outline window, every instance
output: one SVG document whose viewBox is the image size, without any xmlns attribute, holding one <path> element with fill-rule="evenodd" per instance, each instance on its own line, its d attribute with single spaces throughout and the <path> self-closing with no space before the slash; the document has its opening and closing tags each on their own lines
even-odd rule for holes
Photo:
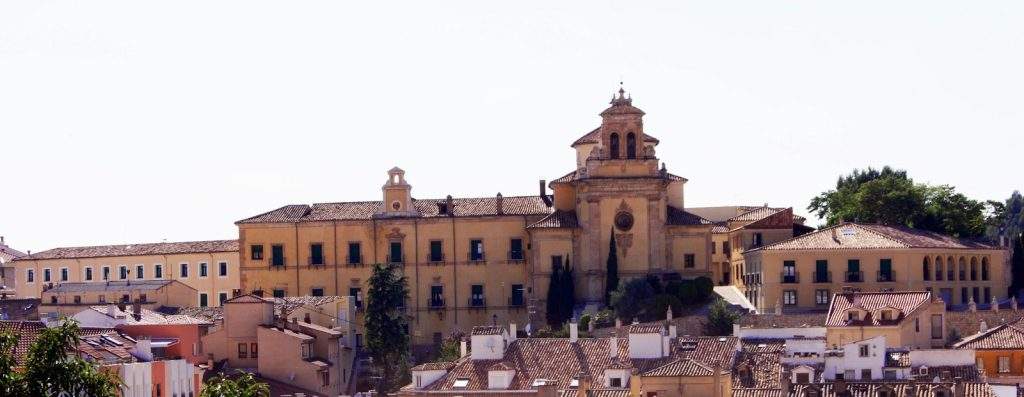
<svg viewBox="0 0 1024 397">
<path fill-rule="evenodd" d="M 58 297 L 56 295 L 52 295 L 50 300 L 52 304 L 57 304 L 58 302 Z"/>
<path fill-rule="evenodd" d="M 218 263 L 218 276 L 222 277 L 226 277 L 228 274 L 228 263 L 223 261 L 222 261 Z"/>
<path fill-rule="evenodd" d="M 238 358 L 243 359 L 248 358 L 248 344 L 246 343 L 238 343 Z"/>
<path fill-rule="evenodd" d="M 510 306 L 522 306 L 524 303 L 524 289 L 522 284 L 512 284 L 511 289 Z"/>
<path fill-rule="evenodd" d="M 398 241 L 390 241 L 388 260 L 389 263 L 404 263 L 403 256 L 402 243 Z"/>
<path fill-rule="evenodd" d="M 320 373 L 322 381 L 322 386 L 327 387 L 330 385 L 330 371 L 322 371 Z"/>
<path fill-rule="evenodd" d="M 848 260 L 848 265 L 846 281 L 849 282 L 861 282 L 862 280 L 860 269 L 860 265 L 859 260 L 855 259 Z"/>
<path fill-rule="evenodd" d="M 285 296 L 285 290 L 281 289 L 273 289 L 272 294 L 273 297 L 276 298 L 284 298 Z"/>
<path fill-rule="evenodd" d="M 468 386 L 469 380 L 468 378 L 457 378 L 453 383 L 452 387 L 459 388 L 464 388 Z"/>
<path fill-rule="evenodd" d="M 689 253 L 688 254 L 684 254 L 684 268 L 694 268 L 695 266 L 695 254 Z"/>
<path fill-rule="evenodd" d="M 309 358 L 310 352 L 309 348 L 309 344 L 303 343 L 301 346 L 300 357 L 304 359 Z"/>
<path fill-rule="evenodd" d="M 858 346 L 859 353 L 859 357 L 869 357 L 870 355 L 870 345 L 866 344 L 862 344 Z"/>
<path fill-rule="evenodd" d="M 484 260 L 483 241 L 479 239 L 470 240 L 469 249 L 470 247 L 469 260 L 474 261 L 480 261 Z"/>
<path fill-rule="evenodd" d="M 783 283 L 798 283 L 795 261 L 788 260 L 783 262 L 783 266 L 782 270 L 781 281 Z"/>
<path fill-rule="evenodd" d="M 931 317 L 931 335 L 932 339 L 943 339 L 943 319 L 941 314 L 933 314 Z"/>
<path fill-rule="evenodd" d="M 348 244 L 348 249 L 347 264 L 362 264 L 361 253 L 361 247 L 360 243 L 356 242 L 352 242 Z"/>
<path fill-rule="evenodd" d="M 160 279 L 163 278 L 162 264 L 156 264 L 154 268 L 154 278 Z"/>
<path fill-rule="evenodd" d="M 84 277 L 85 281 L 92 281 L 93 279 L 93 270 L 90 266 L 85 268 L 85 273 Z"/>
<path fill-rule="evenodd" d="M 713 242 L 711 244 L 711 253 L 713 254 L 717 254 L 717 243 Z"/>
<path fill-rule="evenodd" d="M 29 283 L 33 283 L 34 281 L 34 270 L 32 269 L 27 269 L 26 274 L 26 282 Z"/>
<path fill-rule="evenodd" d="M 101 303 L 106 303 L 106 296 L 104 295 L 99 295 L 98 298 L 98 302 Z"/>
<path fill-rule="evenodd" d="M 143 303 L 147 302 L 147 298 L 146 294 L 140 294 L 138 300 Z"/>
<path fill-rule="evenodd" d="M 60 271 L 60 281 L 64 282 L 68 281 L 68 269 L 66 268 L 61 268 Z"/>
<path fill-rule="evenodd" d="M 485 305 L 484 290 L 484 285 L 472 285 L 471 287 L 470 306 L 477 307 L 481 307 Z"/>
<path fill-rule="evenodd" d="M 254 342 L 250 344 L 250 348 L 249 350 L 251 359 L 252 358 L 258 358 L 258 344 Z"/>
<path fill-rule="evenodd" d="M 443 262 L 443 248 L 442 241 L 438 240 L 430 241 L 429 254 L 429 262 Z"/>
<path fill-rule="evenodd" d="M 264 253 L 263 249 L 263 245 L 259 244 L 255 245 L 251 245 L 250 247 L 251 259 L 254 260 L 263 260 L 263 253 Z"/>
<path fill-rule="evenodd" d="M 762 233 L 758 232 L 757 232 L 753 234 L 753 247 L 760 247 L 763 243 L 763 237 Z"/>
<path fill-rule="evenodd" d="M 783 290 L 783 303 L 788 306 L 792 306 L 797 304 L 797 296 L 795 290 Z"/>
<path fill-rule="evenodd" d="M 985 287 L 983 288 L 984 298 L 984 302 L 991 302 L 991 292 L 990 287 Z"/>
<path fill-rule="evenodd" d="M 439 307 L 444 306 L 443 286 L 439 285 L 431 286 L 430 300 L 429 305 L 432 307 Z"/>
<path fill-rule="evenodd" d="M 883 374 L 883 378 L 887 380 L 896 380 L 897 378 L 897 372 L 894 370 L 885 370 Z"/>
<path fill-rule="evenodd" d="M 509 259 L 515 261 L 524 259 L 523 240 L 519 238 L 514 238 L 510 240 L 510 244 Z"/>
<path fill-rule="evenodd" d="M 889 320 L 889 321 L 893 320 L 893 314 L 891 310 L 882 310 L 881 313 L 881 320 Z"/>
<path fill-rule="evenodd" d="M 187 278 L 189 275 L 188 263 L 181 263 L 180 266 L 180 278 Z"/>
<path fill-rule="evenodd" d="M 915 318 L 915 332 L 920 333 L 920 318 L 918 317 L 919 318 Z"/>
<path fill-rule="evenodd" d="M 43 281 L 46 282 L 50 282 L 51 280 L 51 269 L 47 268 L 44 269 L 43 277 Z"/>
<path fill-rule="evenodd" d="M 205 262 L 200 262 L 199 265 L 199 277 L 200 277 L 204 278 L 208 276 L 208 264 Z"/>
<path fill-rule="evenodd" d="M 354 305 L 357 309 L 362 307 L 361 288 L 357 287 L 349 287 L 349 296 L 352 296 L 354 300 Z"/>
<path fill-rule="evenodd" d="M 845 370 L 844 373 L 844 378 L 842 379 L 850 380 L 854 380 L 855 378 L 855 371 L 853 370 Z"/>
<path fill-rule="evenodd" d="M 830 291 L 826 289 L 819 289 L 815 291 L 815 303 L 818 305 L 828 305 L 830 298 Z"/>
<path fill-rule="evenodd" d="M 285 266 L 285 262 L 284 251 L 283 245 L 277 244 L 279 245 L 272 245 L 271 260 L 271 266 Z"/>
<path fill-rule="evenodd" d="M 868 380 L 872 379 L 872 373 L 871 369 L 862 369 L 861 372 L 861 377 L 860 379 L 864 380 Z"/>
<path fill-rule="evenodd" d="M 879 267 L 878 282 L 889 282 L 893 281 L 892 260 L 890 259 L 880 259 Z"/>
<path fill-rule="evenodd" d="M 969 300 L 968 293 L 968 288 L 966 287 L 962 287 L 961 290 L 961 303 L 963 304 L 967 304 Z"/>
<path fill-rule="evenodd" d="M 610 136 L 609 150 L 611 159 L 618 159 L 620 156 L 619 149 L 620 151 L 620 138 L 618 133 L 612 133 Z"/>
<path fill-rule="evenodd" d="M 627 143 L 627 147 L 626 156 L 629 159 L 636 159 L 636 136 L 634 132 L 629 132 L 626 139 Z"/>
<path fill-rule="evenodd" d="M 317 297 L 324 296 L 324 289 L 321 287 L 315 287 L 311 289 L 311 295 Z"/>
<path fill-rule="evenodd" d="M 925 281 L 929 281 L 931 280 L 931 276 L 930 261 L 929 257 L 924 257 L 923 259 L 922 266 L 922 270 L 923 280 Z"/>
<path fill-rule="evenodd" d="M 119 279 L 124 280 L 128 278 L 128 270 L 127 266 L 122 265 L 118 267 L 119 271 Z"/>
<path fill-rule="evenodd" d="M 976 359 L 976 366 L 979 371 L 983 371 L 985 370 L 984 366 L 984 362 L 983 358 L 979 357 L 977 358 Z"/>
<path fill-rule="evenodd" d="M 324 260 L 323 249 L 323 243 L 314 243 L 310 245 L 310 265 L 322 265 L 326 262 Z"/>
<path fill-rule="evenodd" d="M 131 301 L 130 296 L 129 294 L 123 294 L 121 297 L 121 302 L 128 303 Z"/>
<path fill-rule="evenodd" d="M 847 312 L 847 319 L 850 321 L 855 321 L 859 320 L 859 312 L 855 311 L 856 310 L 852 310 Z"/>
<path fill-rule="evenodd" d="M 136 265 L 136 278 L 139 279 L 143 279 L 144 277 L 144 265 Z"/>
<path fill-rule="evenodd" d="M 1010 357 L 1004 356 L 1000 356 L 998 359 L 998 373 L 1010 373 Z"/>
<path fill-rule="evenodd" d="M 102 281 L 106 281 L 110 279 L 110 267 L 106 266 L 104 266 L 102 270 Z"/>
<path fill-rule="evenodd" d="M 218 293 L 218 304 L 222 306 L 227 299 L 228 301 L 228 294 L 225 292 L 222 292 Z"/>
<path fill-rule="evenodd" d="M 73 298 L 74 303 L 76 304 L 80 304 L 81 302 L 81 296 L 79 295 L 75 295 Z"/>
<path fill-rule="evenodd" d="M 199 306 L 202 307 L 208 307 L 208 294 L 206 293 L 200 293 L 199 296 Z"/>
<path fill-rule="evenodd" d="M 796 382 L 799 384 L 806 384 L 810 383 L 810 374 L 806 373 L 797 373 L 796 376 Z"/>
<path fill-rule="evenodd" d="M 726 241 L 722 243 L 723 248 L 722 249 L 723 252 L 727 257 L 731 257 L 731 245 L 729 241 Z"/>
<path fill-rule="evenodd" d="M 611 377 L 609 381 L 609 385 L 610 387 L 619 388 L 623 387 L 622 382 L 622 378 L 618 377 Z"/>
</svg>

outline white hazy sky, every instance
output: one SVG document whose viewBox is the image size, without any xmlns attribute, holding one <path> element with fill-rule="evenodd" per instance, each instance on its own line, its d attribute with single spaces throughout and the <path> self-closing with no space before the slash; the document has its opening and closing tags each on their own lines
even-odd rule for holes
<svg viewBox="0 0 1024 397">
<path fill-rule="evenodd" d="M 0 232 L 14 248 L 37 251 L 59 246 L 227 238 L 237 237 L 234 221 L 287 204 L 377 199 L 388 168 L 403 167 L 417 197 L 536 194 L 538 179 L 553 179 L 573 169 L 575 157 L 568 144 L 595 126 L 621 76 L 636 105 L 647 112 L 646 131 L 662 140 L 657 152 L 672 172 L 687 177 L 687 206 L 771 203 L 805 213 L 809 198 L 833 186 L 837 176 L 856 167 L 891 165 L 907 169 L 917 181 L 950 184 L 975 199 L 1003 199 L 1024 186 L 1020 172 L 1024 115 L 1024 1 L 675 1 L 639 4 L 625 1 L 537 2 L 164 1 L 6 1 L 0 4 Z"/>
</svg>

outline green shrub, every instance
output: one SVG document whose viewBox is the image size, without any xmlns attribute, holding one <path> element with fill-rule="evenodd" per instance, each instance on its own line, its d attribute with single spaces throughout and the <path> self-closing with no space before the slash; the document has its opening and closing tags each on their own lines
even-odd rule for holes
<svg viewBox="0 0 1024 397">
<path fill-rule="evenodd" d="M 677 315 L 681 313 L 682 309 L 682 302 L 675 296 L 668 294 L 659 294 L 654 297 L 646 314 L 646 321 L 652 321 L 665 318 L 668 308 L 671 307 L 673 312 Z"/>
<path fill-rule="evenodd" d="M 591 316 L 590 314 L 584 314 L 580 317 L 578 325 L 580 330 L 589 330 L 589 326 L 591 321 L 592 321 Z"/>
</svg>

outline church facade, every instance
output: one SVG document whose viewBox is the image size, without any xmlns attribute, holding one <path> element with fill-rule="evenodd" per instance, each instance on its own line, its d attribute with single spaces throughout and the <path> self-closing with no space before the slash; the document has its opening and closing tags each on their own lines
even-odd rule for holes
<svg viewBox="0 0 1024 397">
<path fill-rule="evenodd" d="M 540 325 L 551 269 L 570 266 L 575 269 L 577 301 L 591 303 L 603 302 L 608 256 L 614 238 L 620 280 L 652 274 L 668 279 L 707 276 L 725 285 L 738 276 L 727 274 L 734 265 L 712 261 L 714 223 L 685 209 L 684 193 L 685 178 L 669 173 L 655 153 L 659 140 L 645 132 L 642 112 L 621 89 L 601 115 L 601 125 L 571 143 L 576 155 L 576 169 L 548 183 L 541 181 L 537 196 L 417 199 L 403 169 L 390 169 L 380 200 L 370 201 L 289 205 L 236 222 L 239 232 L 242 289 L 280 296 L 305 295 L 353 295 L 360 307 L 364 302 L 373 263 L 399 263 L 410 285 L 409 312 L 413 344 L 434 344 L 453 329 L 470 330 L 474 325 L 514 323 Z"/>
</svg>

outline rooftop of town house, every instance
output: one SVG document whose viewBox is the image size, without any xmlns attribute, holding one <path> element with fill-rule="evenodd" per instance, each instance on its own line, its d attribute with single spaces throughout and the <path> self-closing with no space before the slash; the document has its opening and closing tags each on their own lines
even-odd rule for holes
<svg viewBox="0 0 1024 397">
<path fill-rule="evenodd" d="M 963 349 L 988 350 L 1017 350 L 1024 349 L 1024 318 L 1010 323 L 1006 323 L 992 327 L 987 330 L 966 337 L 962 340 L 954 344 L 954 348 Z"/>
<path fill-rule="evenodd" d="M 11 333 L 17 337 L 17 343 L 14 347 L 12 354 L 16 364 L 22 365 L 28 357 L 29 349 L 39 338 L 42 331 L 47 328 L 45 324 L 40 321 L 6 321 L 0 320 L 0 334 L 5 333 Z M 80 337 L 85 338 L 97 335 L 116 333 L 116 330 L 109 328 L 100 328 L 80 327 Z"/>
<path fill-rule="evenodd" d="M 840 293 L 833 295 L 825 323 L 829 327 L 852 326 L 876 326 L 895 325 L 900 323 L 915 311 L 931 302 L 932 298 L 931 292 L 923 291 L 902 291 L 900 292 L 854 292 Z M 892 315 L 891 319 L 883 319 L 881 315 L 883 310 L 889 310 Z M 851 319 L 849 315 L 851 310 L 855 310 L 859 313 L 857 319 Z"/>
<path fill-rule="evenodd" d="M 953 396 L 954 382 L 916 382 L 888 380 L 884 382 L 843 382 L 841 388 L 845 388 L 848 393 L 838 393 L 838 382 L 830 382 L 815 384 L 794 384 L 790 391 L 784 391 L 779 388 L 733 388 L 732 397 L 806 397 L 808 389 L 814 390 L 821 397 L 835 397 L 845 395 L 849 397 L 878 397 L 880 391 L 892 392 L 891 397 L 935 397 L 937 391 L 945 392 L 949 396 Z M 996 397 L 995 393 L 989 384 L 982 382 L 963 382 L 964 397 Z"/>
<path fill-rule="evenodd" d="M 897 249 L 918 248 L 941 249 L 979 249 L 994 250 L 999 248 L 986 243 L 952 237 L 933 232 L 899 226 L 864 223 L 845 222 L 840 224 L 792 238 L 753 249 L 749 251 L 800 250 L 834 250 L 857 249 Z"/>
<path fill-rule="evenodd" d="M 228 252 L 238 252 L 238 240 L 210 240 L 208 241 L 171 242 L 93 246 L 71 247 L 61 247 L 22 256 L 16 261 L 55 259 L 70 259 L 159 255 Z"/>
<path fill-rule="evenodd" d="M 451 208 L 447 208 L 448 204 L 447 199 L 413 199 L 414 211 L 422 218 L 495 216 L 504 215 L 513 216 L 536 215 L 541 216 L 549 214 L 554 210 L 539 196 L 508 196 L 502 197 L 501 213 L 498 212 L 497 196 L 472 198 L 452 198 Z M 384 210 L 383 201 L 362 201 L 289 205 L 235 222 L 237 224 L 314 222 L 324 221 L 369 220 Z"/>
<path fill-rule="evenodd" d="M 168 314 L 143 308 L 139 310 L 138 316 L 129 306 L 123 309 L 111 303 L 110 305 L 99 305 L 91 306 L 88 310 L 93 311 L 105 316 L 115 319 L 125 319 L 125 325 L 212 325 L 213 321 L 205 317 L 195 316 L 184 314 Z"/>
<path fill-rule="evenodd" d="M 5 298 L 0 300 L 0 320 L 16 321 L 29 320 L 39 320 L 39 314 L 38 310 L 41 300 L 37 298 Z"/>
<path fill-rule="evenodd" d="M 55 283 L 54 287 L 46 290 L 45 292 L 59 294 L 64 293 L 87 292 L 109 292 L 132 291 L 145 291 L 158 290 L 175 283 L 185 285 L 176 280 L 130 280 L 128 281 L 85 282 L 65 282 Z"/>
</svg>

